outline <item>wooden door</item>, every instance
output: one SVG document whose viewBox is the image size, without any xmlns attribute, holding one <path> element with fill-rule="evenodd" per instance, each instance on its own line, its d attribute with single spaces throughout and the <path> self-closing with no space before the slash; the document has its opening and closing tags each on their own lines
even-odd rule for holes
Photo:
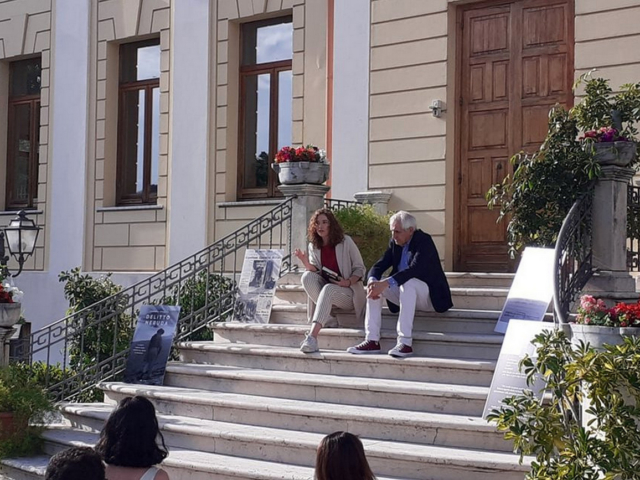
<svg viewBox="0 0 640 480">
<path fill-rule="evenodd" d="M 572 87 L 573 73 L 573 0 L 524 0 L 463 7 L 458 11 L 459 39 L 459 63 L 461 74 L 458 84 L 460 108 L 457 165 L 457 229 L 455 269 L 459 271 L 501 272 L 514 270 L 515 262 L 509 259 L 505 221 L 495 224 L 499 211 L 487 209 L 485 195 L 492 184 L 500 182 L 514 169 L 509 160 L 514 154 L 522 150 L 530 152 L 538 148 L 546 135 L 549 110 L 556 102 L 570 107 L 573 101 Z"/>
</svg>

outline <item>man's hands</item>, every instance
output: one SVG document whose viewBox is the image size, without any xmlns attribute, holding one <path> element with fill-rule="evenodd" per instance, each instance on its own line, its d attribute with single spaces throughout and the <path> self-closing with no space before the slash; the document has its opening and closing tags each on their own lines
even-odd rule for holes
<svg viewBox="0 0 640 480">
<path fill-rule="evenodd" d="M 383 291 L 389 288 L 389 283 L 386 279 L 382 281 L 370 281 L 367 286 L 367 297 L 373 299 L 378 299 Z"/>
</svg>

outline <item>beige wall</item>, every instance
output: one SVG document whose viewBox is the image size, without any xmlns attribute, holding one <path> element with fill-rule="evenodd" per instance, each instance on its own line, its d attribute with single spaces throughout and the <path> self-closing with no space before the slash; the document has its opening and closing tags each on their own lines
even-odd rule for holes
<svg viewBox="0 0 640 480">
<path fill-rule="evenodd" d="M 210 152 L 211 166 L 210 189 L 210 210 L 215 216 L 215 222 L 209 222 L 209 237 L 211 241 L 222 237 L 240 225 L 236 214 L 231 212 L 236 207 L 215 208 L 219 202 L 235 201 L 237 189 L 238 120 L 239 98 L 238 87 L 240 24 L 277 16 L 292 15 L 294 28 L 292 69 L 293 75 L 293 110 L 292 141 L 294 145 L 309 144 L 326 145 L 326 82 L 327 0 L 219 0 L 212 24 L 217 28 L 212 37 L 214 57 L 214 66 L 212 92 L 213 96 L 211 122 L 211 148 Z M 242 207 L 242 217 L 253 219 L 265 211 L 263 207 Z"/>
<path fill-rule="evenodd" d="M 86 268 L 101 271 L 151 271 L 165 268 L 167 227 L 166 223 L 169 125 L 169 66 L 170 44 L 170 0 L 93 0 L 93 30 L 97 36 L 93 39 L 90 104 L 90 136 L 88 200 Z M 157 206 L 115 207 L 118 88 L 118 61 L 119 43 L 155 38 L 160 38 L 161 52 L 160 100 L 160 150 Z"/>
<path fill-rule="evenodd" d="M 597 68 L 596 76 L 611 79 L 610 85 L 615 89 L 626 83 L 634 83 L 640 81 L 640 18 L 640 2 L 636 0 L 611 0 L 604 2 L 596 0 L 576 0 L 575 39 L 575 67 L 577 76 L 593 68 Z"/>
<path fill-rule="evenodd" d="M 43 0 L 27 2 L 20 0 L 0 1 L 0 180 L 0 211 L 4 209 L 5 204 L 7 137 L 7 103 L 10 61 L 41 55 L 41 101 L 38 188 L 36 203 L 37 214 L 28 215 L 43 229 L 38 238 L 37 247 L 34 253 L 25 264 L 25 270 L 44 270 L 46 263 L 46 248 L 48 233 L 46 228 L 48 216 L 47 206 L 48 194 L 47 187 L 49 176 L 49 148 L 50 84 L 51 0 Z M 0 226 L 5 226 L 13 218 L 14 214 L 0 215 Z"/>
<path fill-rule="evenodd" d="M 445 203 L 448 161 L 445 157 L 450 110 L 441 118 L 433 117 L 428 107 L 434 99 L 447 100 L 447 0 L 371 0 L 370 101 L 370 126 L 369 189 L 390 189 L 394 191 L 389 206 L 391 210 L 407 209 L 416 215 L 420 227 L 431 234 L 442 257 L 450 256 L 445 244 L 445 207 L 450 207 Z"/>
</svg>

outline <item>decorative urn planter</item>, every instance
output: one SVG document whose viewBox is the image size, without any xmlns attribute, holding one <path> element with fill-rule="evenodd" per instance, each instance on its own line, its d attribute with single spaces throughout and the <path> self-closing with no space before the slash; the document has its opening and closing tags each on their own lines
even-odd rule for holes
<svg viewBox="0 0 640 480">
<path fill-rule="evenodd" d="M 0 303 L 0 327 L 8 328 L 13 326 L 19 321 L 21 313 L 21 303 Z"/>
<path fill-rule="evenodd" d="M 635 142 L 623 141 L 616 141 L 614 142 L 599 142 L 593 144 L 595 152 L 595 158 L 598 163 L 602 165 L 613 165 L 623 167 L 628 166 L 635 158 L 637 150 L 637 146 Z"/>
<path fill-rule="evenodd" d="M 329 163 L 315 162 L 295 161 L 297 162 L 290 162 L 272 163 L 272 168 L 278 175 L 280 183 L 285 185 L 296 184 L 322 184 L 328 179 L 329 173 Z"/>
<path fill-rule="evenodd" d="M 589 343 L 594 349 L 602 351 L 605 344 L 610 345 L 617 345 L 622 343 L 624 336 L 640 336 L 640 328 L 636 327 L 610 327 L 595 325 L 587 325 L 570 323 L 572 343 L 577 344 L 580 339 L 585 343 Z"/>
</svg>

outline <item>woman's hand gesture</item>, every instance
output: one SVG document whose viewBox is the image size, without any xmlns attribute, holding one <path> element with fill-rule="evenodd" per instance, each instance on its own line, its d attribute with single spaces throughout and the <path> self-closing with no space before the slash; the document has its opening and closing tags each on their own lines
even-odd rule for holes
<svg viewBox="0 0 640 480">
<path fill-rule="evenodd" d="M 309 270 L 311 266 L 308 256 L 306 253 L 299 249 L 295 249 L 294 251 L 294 255 L 300 260 L 307 270 Z"/>
</svg>

